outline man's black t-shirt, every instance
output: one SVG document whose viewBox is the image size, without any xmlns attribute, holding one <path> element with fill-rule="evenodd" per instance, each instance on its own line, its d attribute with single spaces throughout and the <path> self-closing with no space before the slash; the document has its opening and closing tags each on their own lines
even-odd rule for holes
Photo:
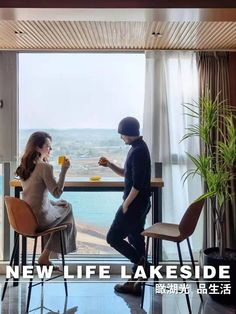
<svg viewBox="0 0 236 314">
<path fill-rule="evenodd" d="M 151 165 L 150 156 L 148 148 L 146 144 L 140 136 L 138 139 L 131 143 L 131 147 L 128 153 L 124 168 L 125 172 L 124 171 L 125 179 L 124 198 L 125 200 L 133 187 L 139 191 L 137 198 L 141 201 L 146 201 L 150 196 L 150 189 L 151 169 Z"/>
</svg>

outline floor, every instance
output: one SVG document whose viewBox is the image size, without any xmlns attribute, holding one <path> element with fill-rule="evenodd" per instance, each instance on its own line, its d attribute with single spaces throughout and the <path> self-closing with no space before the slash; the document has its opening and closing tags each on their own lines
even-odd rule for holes
<svg viewBox="0 0 236 314">
<path fill-rule="evenodd" d="M 64 288 L 64 284 L 58 280 L 45 284 L 43 288 L 39 285 L 33 288 L 30 306 L 30 313 L 50 314 L 57 313 L 57 314 L 64 313 L 71 314 L 75 313 L 84 314 L 90 314 L 94 313 L 99 314 L 126 314 L 130 313 L 135 314 L 188 314 L 185 295 L 181 294 L 162 295 L 156 294 L 153 288 L 147 287 L 145 291 L 145 297 L 144 310 L 140 309 L 140 298 L 134 296 L 115 293 L 113 288 L 116 282 L 75 282 L 71 281 L 68 286 L 69 290 L 69 296 L 65 299 Z M 0 314 L 25 314 L 26 294 L 28 286 L 26 282 L 21 282 L 18 287 L 12 287 L 11 282 L 8 288 L 3 302 L 0 305 Z M 190 297 L 192 314 L 236 314 L 236 309 L 232 306 L 223 306 L 215 302 L 208 296 L 204 296 L 204 301 L 201 305 L 200 299 L 196 292 L 195 283 L 190 284 Z M 0 276 L 0 286 L 2 291 L 3 284 L 5 277 Z M 118 281 L 118 278 L 113 278 L 114 281 Z"/>
</svg>

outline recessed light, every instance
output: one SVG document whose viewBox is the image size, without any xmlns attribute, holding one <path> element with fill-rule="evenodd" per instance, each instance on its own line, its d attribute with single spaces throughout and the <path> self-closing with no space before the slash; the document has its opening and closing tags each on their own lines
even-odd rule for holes
<svg viewBox="0 0 236 314">
<path fill-rule="evenodd" d="M 155 37 L 162 37 L 162 34 L 159 32 L 154 32 L 156 31 L 152 32 L 152 36 Z"/>
<path fill-rule="evenodd" d="M 13 32 L 16 33 L 14 34 L 21 36 L 19 35 L 24 35 L 26 34 L 22 31 L 18 30 Z"/>
</svg>

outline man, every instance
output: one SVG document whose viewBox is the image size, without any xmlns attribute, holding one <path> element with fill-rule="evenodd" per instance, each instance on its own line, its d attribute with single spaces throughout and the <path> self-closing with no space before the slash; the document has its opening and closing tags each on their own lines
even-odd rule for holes
<svg viewBox="0 0 236 314">
<path fill-rule="evenodd" d="M 144 265 L 145 259 L 145 246 L 144 237 L 140 234 L 144 229 L 146 216 L 150 208 L 150 179 L 151 175 L 150 158 L 149 150 L 140 133 L 140 126 L 138 120 L 132 117 L 126 117 L 119 122 L 118 131 L 126 145 L 131 145 L 125 164 L 124 169 L 117 166 L 104 157 L 100 157 L 99 165 L 108 167 L 119 175 L 124 176 L 125 180 L 123 203 L 119 208 L 113 222 L 107 235 L 107 241 L 110 245 L 127 258 L 133 263 L 132 276 L 138 265 Z M 141 285 L 139 281 L 134 282 L 133 275 L 130 281 L 123 284 L 117 284 L 114 289 L 118 292 L 123 293 L 129 293 L 139 295 L 141 294 Z M 128 241 L 124 240 L 128 236 Z"/>
</svg>

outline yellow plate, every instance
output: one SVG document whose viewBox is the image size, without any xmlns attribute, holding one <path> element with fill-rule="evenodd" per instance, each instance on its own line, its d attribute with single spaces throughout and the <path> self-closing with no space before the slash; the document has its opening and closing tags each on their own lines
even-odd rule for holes
<svg viewBox="0 0 236 314">
<path fill-rule="evenodd" d="M 90 176 L 90 181 L 98 181 L 102 178 L 99 176 L 92 176 L 91 178 Z"/>
</svg>

